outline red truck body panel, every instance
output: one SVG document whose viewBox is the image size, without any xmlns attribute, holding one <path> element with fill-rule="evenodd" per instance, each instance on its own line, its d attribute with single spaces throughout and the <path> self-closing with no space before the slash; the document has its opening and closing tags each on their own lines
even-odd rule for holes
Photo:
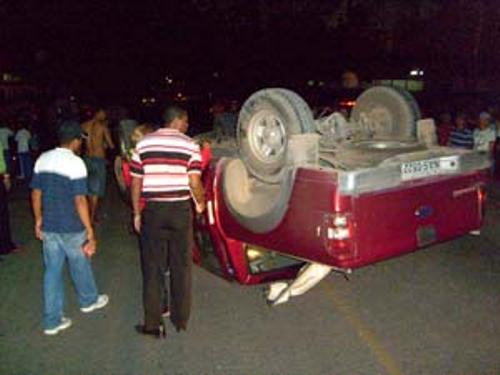
<svg viewBox="0 0 500 375">
<path fill-rule="evenodd" d="M 266 233 L 253 233 L 242 226 L 231 214 L 225 203 L 221 183 L 224 170 L 224 161 L 219 161 L 205 171 L 204 180 L 209 206 L 202 224 L 197 223 L 197 231 L 209 234 L 214 246 L 214 251 L 220 262 L 224 277 L 246 284 L 253 284 L 294 277 L 300 267 L 296 266 L 269 272 L 254 274 L 250 272 L 245 253 L 245 244 L 251 244 L 309 262 L 315 262 L 345 269 L 353 269 L 411 252 L 428 245 L 448 240 L 480 228 L 483 220 L 484 188 L 487 177 L 486 171 L 479 171 L 465 175 L 439 176 L 403 182 L 399 187 L 353 195 L 339 194 L 336 171 L 310 168 L 299 168 L 296 173 L 294 184 L 286 215 L 276 228 Z M 340 240 L 332 239 L 330 235 L 336 213 L 347 217 L 349 238 Z"/>
<path fill-rule="evenodd" d="M 216 273 L 229 280 L 235 280 L 242 284 L 257 284 L 279 280 L 294 278 L 300 267 L 296 266 L 277 270 L 275 271 L 256 274 L 251 274 L 245 254 L 245 242 L 237 237 L 233 238 L 227 235 L 225 228 L 221 224 L 219 210 L 222 202 L 215 185 L 219 182 L 215 177 L 216 173 L 216 169 L 212 164 L 204 172 L 203 179 L 206 196 L 210 208 L 202 215 L 198 216 L 195 225 L 195 244 L 193 252 L 193 258 L 195 263 L 204 266 L 203 261 L 203 246 L 210 246 L 220 267 Z M 206 236 L 209 243 L 202 243 L 199 236 Z M 214 214 L 213 220 L 210 218 L 212 211 Z M 209 270 L 214 271 L 213 268 L 207 267 Z"/>
<path fill-rule="evenodd" d="M 482 207 L 484 179 L 481 173 L 471 175 L 443 178 L 435 178 L 432 182 L 428 180 L 391 190 L 363 195 L 352 199 L 353 205 L 353 218 L 355 225 L 354 242 L 356 257 L 349 259 L 339 259 L 338 266 L 353 268 L 358 267 L 407 253 L 431 244 L 448 240 L 480 228 L 483 218 Z M 426 229 L 430 234 L 430 238 L 424 238 Z"/>
</svg>

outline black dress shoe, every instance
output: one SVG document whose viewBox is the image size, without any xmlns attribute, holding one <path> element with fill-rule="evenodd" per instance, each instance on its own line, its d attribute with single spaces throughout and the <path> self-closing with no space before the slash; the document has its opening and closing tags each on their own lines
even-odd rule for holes
<svg viewBox="0 0 500 375">
<path fill-rule="evenodd" d="M 146 329 L 144 325 L 136 325 L 135 328 L 136 332 L 143 335 L 147 335 L 152 336 L 158 338 L 166 338 L 166 334 L 165 327 L 161 324 L 158 328 L 152 329 Z"/>
<path fill-rule="evenodd" d="M 177 332 L 183 331 L 186 331 L 187 327 L 187 324 L 185 323 L 180 323 L 176 325 L 175 326 Z"/>
</svg>

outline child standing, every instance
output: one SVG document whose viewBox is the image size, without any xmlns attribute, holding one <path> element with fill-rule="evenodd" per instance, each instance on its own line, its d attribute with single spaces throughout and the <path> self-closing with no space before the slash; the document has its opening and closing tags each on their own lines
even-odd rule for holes
<svg viewBox="0 0 500 375">
<path fill-rule="evenodd" d="M 138 142 L 146 135 L 153 131 L 153 125 L 147 124 L 142 124 L 136 127 L 132 132 L 130 136 L 131 144 L 131 148 L 127 152 L 126 159 L 122 159 L 122 173 L 125 185 L 129 190 L 131 186 L 132 178 L 130 172 L 130 159 L 133 149 Z M 145 201 L 141 197 L 141 202 L 140 206 L 141 212 L 145 205 Z"/>
</svg>

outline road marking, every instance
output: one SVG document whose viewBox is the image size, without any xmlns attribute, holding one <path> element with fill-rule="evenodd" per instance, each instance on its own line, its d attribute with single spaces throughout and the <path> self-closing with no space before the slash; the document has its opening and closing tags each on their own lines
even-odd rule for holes
<svg viewBox="0 0 500 375">
<path fill-rule="evenodd" d="M 325 291 L 331 296 L 336 307 L 354 330 L 355 330 L 364 343 L 370 348 L 379 362 L 386 370 L 389 375 L 404 375 L 404 374 L 400 366 L 392 356 L 384 347 L 373 331 L 368 328 L 363 321 L 359 318 L 355 312 L 336 291 L 332 286 L 328 287 L 328 283 L 323 283 Z"/>
</svg>

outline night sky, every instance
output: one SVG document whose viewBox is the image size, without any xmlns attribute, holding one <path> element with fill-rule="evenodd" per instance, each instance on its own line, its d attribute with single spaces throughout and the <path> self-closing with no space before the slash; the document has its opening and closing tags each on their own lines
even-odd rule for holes
<svg viewBox="0 0 500 375">
<path fill-rule="evenodd" d="M 96 96 L 108 98 L 129 97 L 161 88 L 167 74 L 192 91 L 206 91 L 218 87 L 228 91 L 247 90 L 278 84 L 289 86 L 312 79 L 333 80 L 339 78 L 342 71 L 353 69 L 365 77 L 378 75 L 397 76 L 415 66 L 424 66 L 429 74 L 476 74 L 468 65 L 471 61 L 496 67 L 498 52 L 491 52 L 487 58 L 476 50 L 487 45 L 490 51 L 499 51 L 492 40 L 498 33 L 498 8 L 493 1 L 457 1 L 450 7 L 450 2 L 422 0 L 351 1 L 341 0 L 236 0 L 130 1 L 126 2 L 4 0 L 0 2 L 1 32 L 0 68 L 13 70 L 32 80 L 51 85 L 59 84 L 73 88 L 83 96 Z"/>
</svg>

